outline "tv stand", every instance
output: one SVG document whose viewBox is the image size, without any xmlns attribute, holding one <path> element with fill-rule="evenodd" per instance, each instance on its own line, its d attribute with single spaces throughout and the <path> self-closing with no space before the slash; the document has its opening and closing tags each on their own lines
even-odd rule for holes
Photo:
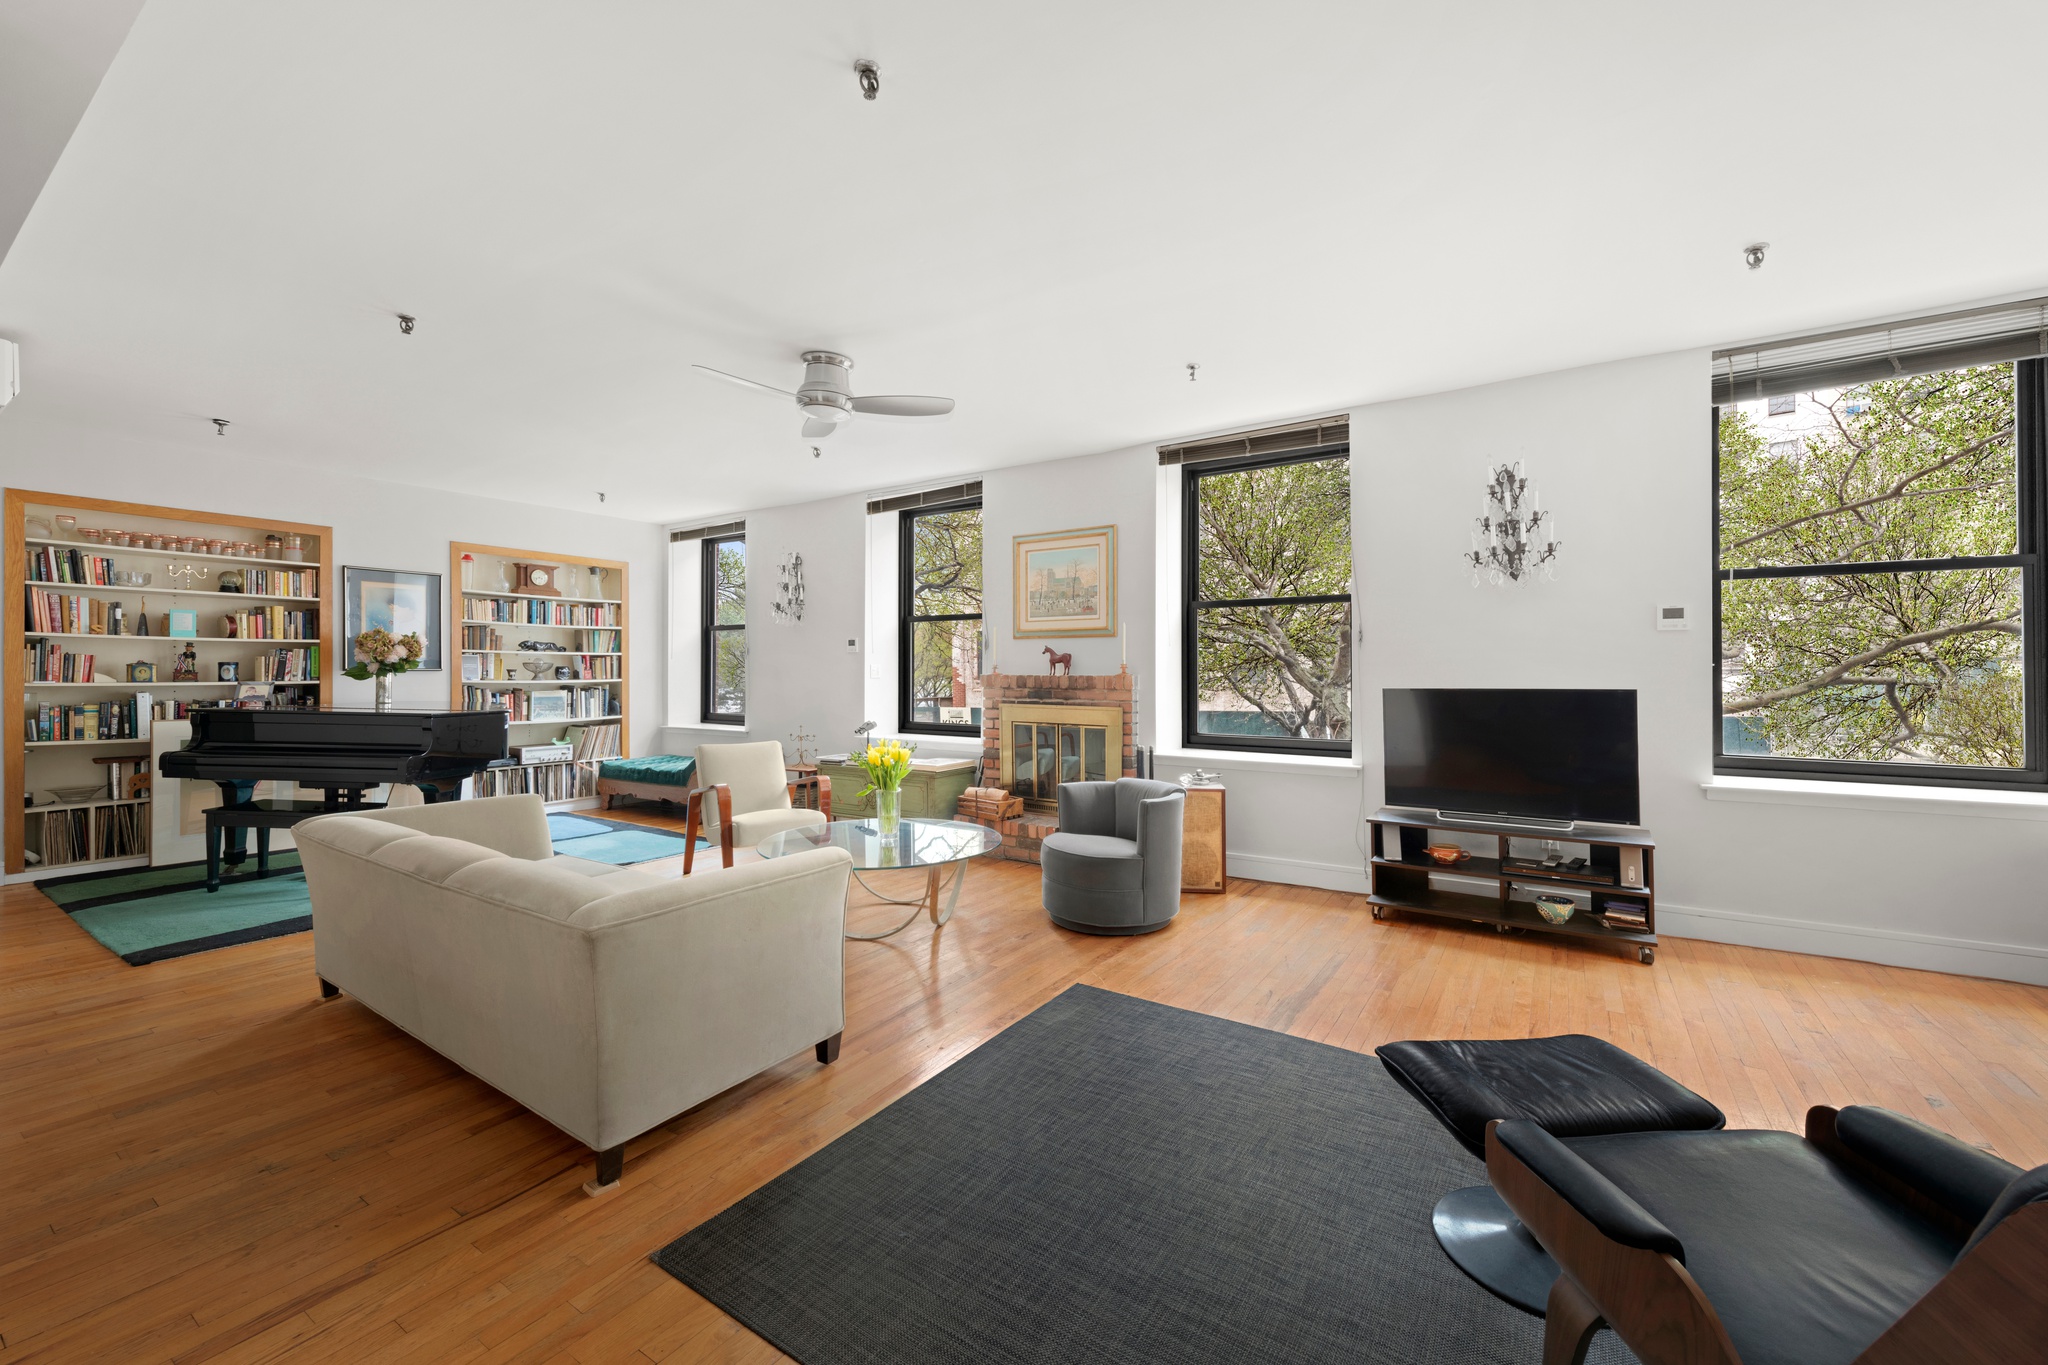
<svg viewBox="0 0 2048 1365">
<path fill-rule="evenodd" d="M 1579 831 L 1561 823 L 1555 828 L 1469 816 L 1382 808 L 1371 819 L 1369 906 L 1375 919 L 1386 920 L 1400 914 L 1418 914 L 1493 926 L 1499 932 L 1527 931 L 1581 940 L 1635 955 L 1644 965 L 1655 961 L 1654 841 L 1647 832 L 1610 829 Z M 1512 866 L 1510 839 L 1557 839 L 1588 846 L 1587 866 L 1581 871 L 1544 871 Z M 1494 840 L 1492 855 L 1476 854 L 1458 864 L 1438 865 L 1422 851 L 1442 834 L 1477 834 Z M 1573 895 L 1581 904 L 1577 913 L 1562 925 L 1551 924 L 1537 912 L 1532 896 L 1542 892 Z M 1610 928 L 1597 917 L 1601 906 L 1610 901 L 1640 909 L 1646 923 L 1642 930 Z M 1621 884 L 1624 852 L 1641 864 L 1641 886 Z M 1457 877 L 1470 885 L 1458 889 L 1432 883 Z"/>
</svg>

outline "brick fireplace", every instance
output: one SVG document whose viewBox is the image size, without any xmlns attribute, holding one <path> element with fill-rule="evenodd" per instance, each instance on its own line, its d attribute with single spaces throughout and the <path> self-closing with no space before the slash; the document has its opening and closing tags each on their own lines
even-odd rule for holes
<svg viewBox="0 0 2048 1365">
<path fill-rule="evenodd" d="M 1002 822 L 1003 857 L 1036 863 L 1041 840 L 1057 829 L 1056 789 L 1058 780 L 1136 776 L 1135 747 L 1137 704 L 1135 678 L 1125 669 L 1114 675 L 984 675 L 981 680 L 984 700 L 982 785 L 1002 788 L 1026 799 L 1024 816 Z"/>
</svg>

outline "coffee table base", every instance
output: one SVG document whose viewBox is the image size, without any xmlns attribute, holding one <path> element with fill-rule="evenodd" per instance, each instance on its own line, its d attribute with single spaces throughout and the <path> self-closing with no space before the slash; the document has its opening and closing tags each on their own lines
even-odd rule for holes
<svg viewBox="0 0 2048 1365">
<path fill-rule="evenodd" d="M 875 891 L 866 882 L 860 871 L 853 872 L 854 879 L 867 891 L 885 903 L 911 907 L 910 912 L 899 924 L 882 932 L 869 934 L 845 933 L 846 940 L 873 941 L 890 937 L 909 927 L 917 917 L 919 909 L 925 910 L 934 926 L 939 927 L 949 922 L 954 912 L 970 859 L 963 859 L 957 863 L 943 911 L 940 907 L 940 894 L 944 865 L 936 865 L 927 869 L 927 884 L 924 894 L 914 899 L 891 897 Z"/>
</svg>

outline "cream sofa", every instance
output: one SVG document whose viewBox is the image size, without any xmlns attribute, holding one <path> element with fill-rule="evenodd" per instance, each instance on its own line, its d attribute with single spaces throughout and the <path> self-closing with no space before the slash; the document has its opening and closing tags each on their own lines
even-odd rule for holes
<svg viewBox="0 0 2048 1365">
<path fill-rule="evenodd" d="M 316 969 L 324 996 L 343 992 L 597 1151 L 597 1177 L 585 1190 L 600 1194 L 618 1183 L 626 1141 L 810 1046 L 822 1064 L 836 1058 L 844 1025 L 843 922 L 851 860 L 843 850 L 823 849 L 686 879 L 668 878 L 554 854 L 540 797 L 521 795 L 315 817 L 294 829 L 312 901 Z"/>
</svg>

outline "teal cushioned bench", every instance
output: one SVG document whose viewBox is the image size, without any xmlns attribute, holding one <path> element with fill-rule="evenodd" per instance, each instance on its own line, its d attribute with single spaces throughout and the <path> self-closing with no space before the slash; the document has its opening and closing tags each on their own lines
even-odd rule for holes
<svg viewBox="0 0 2048 1365">
<path fill-rule="evenodd" d="M 600 767 L 597 792 L 609 809 L 617 796 L 631 796 L 649 800 L 686 801 L 695 776 L 696 761 L 693 756 L 675 755 L 650 755 L 643 757 L 605 760 Z"/>
</svg>

